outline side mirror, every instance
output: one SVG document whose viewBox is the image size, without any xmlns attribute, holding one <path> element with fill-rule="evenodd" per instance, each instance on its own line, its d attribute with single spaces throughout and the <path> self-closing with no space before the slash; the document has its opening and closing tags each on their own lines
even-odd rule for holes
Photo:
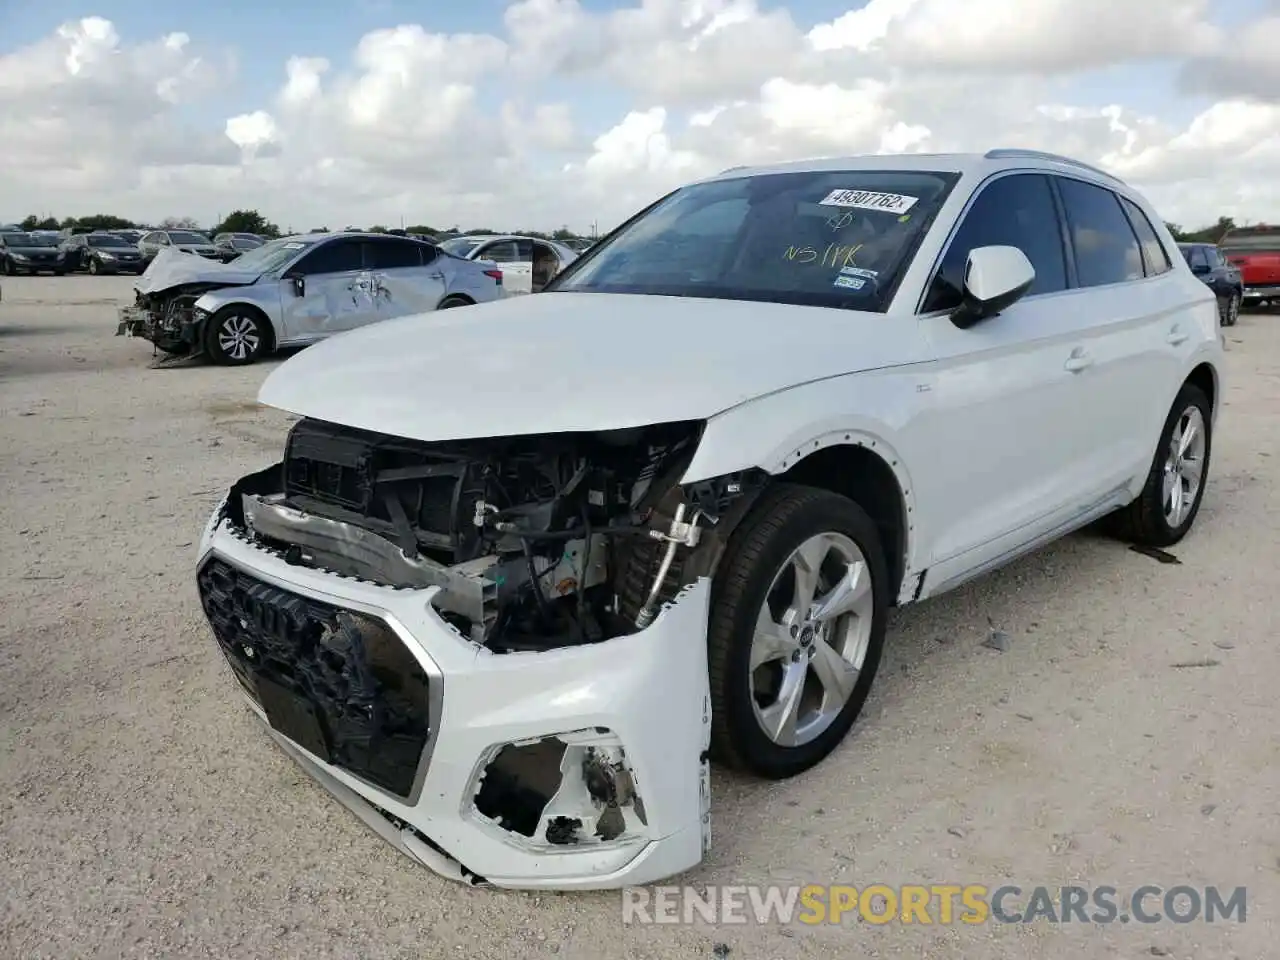
<svg viewBox="0 0 1280 960">
<path fill-rule="evenodd" d="M 296 296 L 301 297 L 305 295 L 305 277 L 300 274 L 291 272 L 284 275 L 284 279 L 290 283 Z"/>
<path fill-rule="evenodd" d="M 967 329 L 982 320 L 998 315 L 1025 295 L 1035 280 L 1035 269 L 1020 248 L 1011 246 L 986 246 L 971 250 L 966 264 L 962 304 L 952 312 L 950 319 L 958 328 Z"/>
</svg>

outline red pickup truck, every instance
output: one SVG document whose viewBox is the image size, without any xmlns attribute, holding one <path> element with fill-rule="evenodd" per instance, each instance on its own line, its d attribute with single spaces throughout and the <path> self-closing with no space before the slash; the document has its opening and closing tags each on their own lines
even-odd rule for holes
<svg viewBox="0 0 1280 960">
<path fill-rule="evenodd" d="M 1219 246 L 1227 261 L 1240 270 L 1243 286 L 1242 306 L 1247 308 L 1263 305 L 1280 306 L 1280 226 L 1257 225 L 1232 229 L 1219 241 Z"/>
</svg>

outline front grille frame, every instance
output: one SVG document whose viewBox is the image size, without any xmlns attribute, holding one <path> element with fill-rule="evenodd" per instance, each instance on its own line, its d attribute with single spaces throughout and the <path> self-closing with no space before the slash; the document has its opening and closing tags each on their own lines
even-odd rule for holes
<svg viewBox="0 0 1280 960">
<path fill-rule="evenodd" d="M 397 793 L 387 785 L 337 762 L 325 766 L 337 770 L 395 804 L 412 807 L 419 803 L 439 735 L 443 712 L 445 685 L 443 673 L 429 655 L 418 656 L 410 633 L 394 615 L 374 605 L 334 597 L 276 577 L 216 552 L 211 552 L 200 564 L 197 571 L 197 590 L 204 608 L 206 604 L 205 591 L 199 584 L 212 564 L 218 564 L 255 584 L 295 598 L 302 603 L 375 620 L 386 627 L 407 656 L 411 657 L 426 679 L 427 734 L 418 758 L 410 789 L 407 793 Z M 283 737 L 293 749 L 304 749 L 271 727 L 252 683 L 246 681 L 242 668 L 230 654 L 206 607 L 205 615 L 216 645 L 227 667 L 250 706 L 275 735 Z"/>
</svg>

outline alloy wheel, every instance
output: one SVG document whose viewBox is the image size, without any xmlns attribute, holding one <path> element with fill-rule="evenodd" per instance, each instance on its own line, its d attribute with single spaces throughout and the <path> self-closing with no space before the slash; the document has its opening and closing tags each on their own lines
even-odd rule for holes
<svg viewBox="0 0 1280 960">
<path fill-rule="evenodd" d="M 219 327 L 217 341 L 220 349 L 228 358 L 239 361 L 244 361 L 257 353 L 261 344 L 261 338 L 256 321 L 251 317 L 240 315 L 234 315 L 226 318 Z"/>
<path fill-rule="evenodd" d="M 1189 406 L 1181 413 L 1171 435 L 1163 473 L 1162 502 L 1165 520 L 1173 530 L 1180 527 L 1196 502 L 1202 484 L 1206 447 L 1206 434 L 1204 416 L 1197 406 Z"/>
<path fill-rule="evenodd" d="M 869 648 L 874 614 L 874 597 L 868 563 L 856 543 L 847 536 L 832 532 L 813 536 L 799 546 L 776 573 L 758 615 L 750 653 L 750 692 L 756 719 L 768 739 L 782 747 L 797 747 L 813 741 L 832 725 L 852 695 Z"/>
</svg>

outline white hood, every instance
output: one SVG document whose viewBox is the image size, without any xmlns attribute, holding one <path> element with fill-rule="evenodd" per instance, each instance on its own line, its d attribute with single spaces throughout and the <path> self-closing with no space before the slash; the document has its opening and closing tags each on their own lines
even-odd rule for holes
<svg viewBox="0 0 1280 960">
<path fill-rule="evenodd" d="M 721 300 L 582 293 L 544 293 L 384 321 L 322 341 L 287 360 L 264 381 L 258 401 L 297 415 L 424 441 L 568 431 L 617 429 L 669 421 L 702 419 L 761 395 L 806 382 L 901 361 L 889 355 L 902 341 L 882 336 L 887 316 L 843 310 Z"/>
<path fill-rule="evenodd" d="M 135 290 L 144 294 L 153 293 L 189 283 L 214 283 L 228 286 L 252 284 L 260 275 L 260 271 L 248 272 L 236 269 L 234 263 L 226 264 L 197 255 L 167 248 L 160 251 L 134 285 Z"/>
</svg>

